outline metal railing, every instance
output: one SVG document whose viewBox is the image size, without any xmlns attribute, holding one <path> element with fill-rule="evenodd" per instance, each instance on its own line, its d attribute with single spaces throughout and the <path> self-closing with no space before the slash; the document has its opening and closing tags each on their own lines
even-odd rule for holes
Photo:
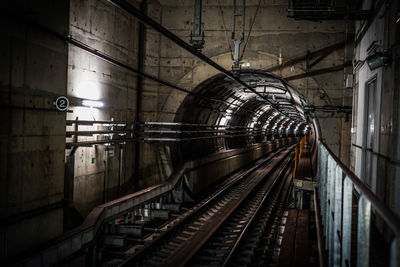
<svg viewBox="0 0 400 267">
<path fill-rule="evenodd" d="M 356 243 L 357 245 L 357 266 L 370 266 L 370 247 L 371 243 L 370 236 L 372 210 L 376 212 L 383 220 L 393 233 L 394 237 L 391 243 L 390 256 L 390 267 L 400 266 L 400 219 L 350 170 L 341 162 L 323 142 L 319 142 L 318 163 L 318 189 L 322 222 L 324 228 L 325 244 L 325 248 L 328 253 L 328 266 L 351 266 L 351 262 L 355 260 L 351 258 L 352 240 L 352 212 L 354 191 L 359 193 L 358 202 L 357 237 Z"/>
<path fill-rule="evenodd" d="M 252 127 L 224 125 L 183 123 L 179 122 L 145 122 L 139 123 L 132 121 L 96 121 L 80 120 L 67 120 L 66 140 L 66 148 L 69 149 L 76 147 L 88 147 L 101 144 L 123 144 L 129 142 L 171 142 L 192 141 L 202 139 L 224 139 L 242 137 L 268 137 L 270 140 L 272 136 L 277 137 L 287 137 L 296 135 L 293 131 L 287 132 L 279 132 L 276 128 L 275 130 L 269 129 L 264 130 L 260 128 Z"/>
</svg>

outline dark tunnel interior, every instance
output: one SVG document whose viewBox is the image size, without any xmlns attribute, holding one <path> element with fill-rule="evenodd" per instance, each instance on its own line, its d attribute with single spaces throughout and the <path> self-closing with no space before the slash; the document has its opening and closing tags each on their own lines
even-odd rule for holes
<svg viewBox="0 0 400 267">
<path fill-rule="evenodd" d="M 207 131 L 211 132 L 212 138 L 194 140 L 190 142 L 182 142 L 174 146 L 172 155 L 174 164 L 177 164 L 186 160 L 201 157 L 219 151 L 243 147 L 283 137 L 301 136 L 309 133 L 311 128 L 310 117 L 305 115 L 304 108 L 307 104 L 305 98 L 292 86 L 286 81 L 269 73 L 256 70 L 246 70 L 237 75 L 258 92 L 264 94 L 266 99 L 261 98 L 222 74 L 216 75 L 206 80 L 193 89 L 192 94 L 187 95 L 177 112 L 175 118 L 175 122 L 181 122 L 186 129 L 192 131 L 191 137 L 201 136 L 202 132 Z M 200 125 L 205 125 L 201 129 L 195 127 Z"/>
</svg>

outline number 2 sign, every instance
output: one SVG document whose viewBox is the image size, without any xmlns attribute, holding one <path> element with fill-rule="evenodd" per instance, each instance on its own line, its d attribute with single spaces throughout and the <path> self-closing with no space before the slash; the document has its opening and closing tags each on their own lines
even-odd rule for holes
<svg viewBox="0 0 400 267">
<path fill-rule="evenodd" d="M 69 106 L 69 102 L 68 98 L 64 96 L 61 96 L 56 99 L 55 104 L 56 108 L 60 111 L 66 111 Z"/>
</svg>

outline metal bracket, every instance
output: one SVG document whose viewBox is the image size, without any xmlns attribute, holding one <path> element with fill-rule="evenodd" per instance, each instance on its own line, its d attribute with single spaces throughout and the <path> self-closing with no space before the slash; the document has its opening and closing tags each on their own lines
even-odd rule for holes
<svg viewBox="0 0 400 267">
<path fill-rule="evenodd" d="M 205 43 L 204 36 L 204 31 L 201 31 L 202 21 L 201 23 L 202 5 L 202 0 L 195 0 L 194 15 L 194 19 L 193 30 L 190 35 L 190 43 L 192 44 L 193 48 L 201 52 L 202 48 L 203 48 Z"/>
<path fill-rule="evenodd" d="M 233 0 L 233 11 L 232 32 L 232 40 L 235 46 L 233 63 L 232 70 L 235 71 L 239 71 L 241 67 L 240 64 L 240 46 L 243 41 L 244 41 L 245 21 L 245 0 L 242 0 L 242 8 L 241 13 L 237 13 L 237 7 L 236 0 Z M 242 18 L 241 29 L 241 34 L 240 39 L 236 39 L 235 37 L 236 27 L 236 17 L 240 17 Z"/>
</svg>

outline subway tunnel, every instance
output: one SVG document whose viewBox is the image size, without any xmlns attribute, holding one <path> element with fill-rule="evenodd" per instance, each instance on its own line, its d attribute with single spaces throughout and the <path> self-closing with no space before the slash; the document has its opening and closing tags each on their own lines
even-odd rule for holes
<svg viewBox="0 0 400 267">
<path fill-rule="evenodd" d="M 0 111 L 3 125 L 0 129 L 1 156 L 0 173 L 0 264 L 6 266 L 400 266 L 399 78 L 400 1 L 226 0 L 209 1 L 199 0 L 21 0 L 0 3 L 1 34 Z"/>
</svg>

